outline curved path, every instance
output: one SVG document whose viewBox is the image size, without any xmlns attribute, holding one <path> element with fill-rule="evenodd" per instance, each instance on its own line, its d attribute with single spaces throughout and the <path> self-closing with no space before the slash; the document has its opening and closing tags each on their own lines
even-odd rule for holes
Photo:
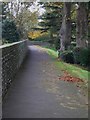
<svg viewBox="0 0 90 120">
<path fill-rule="evenodd" d="M 87 106 L 85 105 L 85 101 L 86 102 L 84 98 L 80 93 L 80 91 L 74 84 L 63 81 L 59 81 L 58 76 L 59 76 L 63 73 L 55 67 L 54 62 L 55 60 L 50 57 L 41 47 L 31 45 L 33 46 L 29 46 L 29 51 L 28 56 L 20 70 L 16 77 L 5 98 L 3 102 L 3 118 L 87 118 L 88 116 Z"/>
</svg>

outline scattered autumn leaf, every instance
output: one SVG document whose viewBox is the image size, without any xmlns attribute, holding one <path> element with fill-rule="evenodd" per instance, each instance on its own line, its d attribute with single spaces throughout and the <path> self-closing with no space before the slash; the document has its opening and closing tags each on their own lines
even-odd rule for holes
<svg viewBox="0 0 90 120">
<path fill-rule="evenodd" d="M 59 80 L 62 80 L 70 82 L 83 82 L 83 80 L 79 78 L 71 76 L 70 74 L 65 71 L 64 72 L 64 76 L 63 74 L 60 78 L 59 76 Z"/>
</svg>

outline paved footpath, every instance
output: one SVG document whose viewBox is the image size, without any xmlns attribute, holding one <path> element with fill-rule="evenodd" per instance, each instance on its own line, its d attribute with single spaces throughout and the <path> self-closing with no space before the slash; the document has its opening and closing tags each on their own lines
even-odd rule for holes
<svg viewBox="0 0 90 120">
<path fill-rule="evenodd" d="M 86 100 L 82 94 L 81 95 L 80 89 L 77 88 L 73 83 L 69 83 L 64 81 L 60 81 L 58 78 L 61 74 L 62 76 L 62 72 L 55 67 L 54 62 L 55 60 L 53 59 L 39 47 L 37 46 L 32 46 L 29 46 L 29 51 L 28 56 L 16 77 L 5 98 L 3 102 L 3 118 L 87 118 L 88 116 L 88 112 L 86 102 Z"/>
</svg>

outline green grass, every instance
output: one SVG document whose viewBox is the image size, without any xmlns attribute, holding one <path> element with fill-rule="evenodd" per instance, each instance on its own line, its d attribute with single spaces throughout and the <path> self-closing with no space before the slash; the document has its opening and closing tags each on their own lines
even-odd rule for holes
<svg viewBox="0 0 90 120">
<path fill-rule="evenodd" d="M 58 54 L 56 50 L 55 52 L 54 48 L 52 49 L 46 48 L 48 54 L 50 55 L 54 58 L 58 57 Z"/>
<path fill-rule="evenodd" d="M 66 71 L 72 75 L 73 76 L 81 79 L 85 81 L 88 81 L 89 77 L 87 76 L 90 76 L 90 72 L 88 72 L 88 71 L 74 65 L 66 63 L 62 61 L 55 60 L 55 65 L 60 69 Z M 56 52 L 54 49 L 51 49 L 47 47 L 46 48 L 47 53 L 53 57 L 53 58 L 57 58 L 58 56 L 57 50 Z"/>
<path fill-rule="evenodd" d="M 88 73 L 90 76 L 90 72 L 87 71 L 73 65 L 65 63 L 61 61 L 60 62 L 58 61 L 54 63 L 56 64 L 56 66 L 63 70 L 69 71 L 67 72 L 69 73 L 73 76 L 84 80 L 87 81 L 88 79 Z"/>
</svg>

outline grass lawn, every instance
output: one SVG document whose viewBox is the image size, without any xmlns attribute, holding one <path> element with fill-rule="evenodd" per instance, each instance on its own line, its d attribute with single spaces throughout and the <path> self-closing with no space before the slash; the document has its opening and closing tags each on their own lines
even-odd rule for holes
<svg viewBox="0 0 90 120">
<path fill-rule="evenodd" d="M 71 64 L 66 63 L 62 61 L 55 60 L 55 65 L 60 69 L 66 71 L 72 75 L 73 76 L 81 79 L 87 82 L 89 78 L 90 74 L 90 72 L 81 68 Z M 57 58 L 58 56 L 57 50 L 56 52 L 54 49 L 47 48 L 46 46 L 45 50 L 46 50 L 48 54 L 52 56 L 52 58 Z"/>
</svg>

